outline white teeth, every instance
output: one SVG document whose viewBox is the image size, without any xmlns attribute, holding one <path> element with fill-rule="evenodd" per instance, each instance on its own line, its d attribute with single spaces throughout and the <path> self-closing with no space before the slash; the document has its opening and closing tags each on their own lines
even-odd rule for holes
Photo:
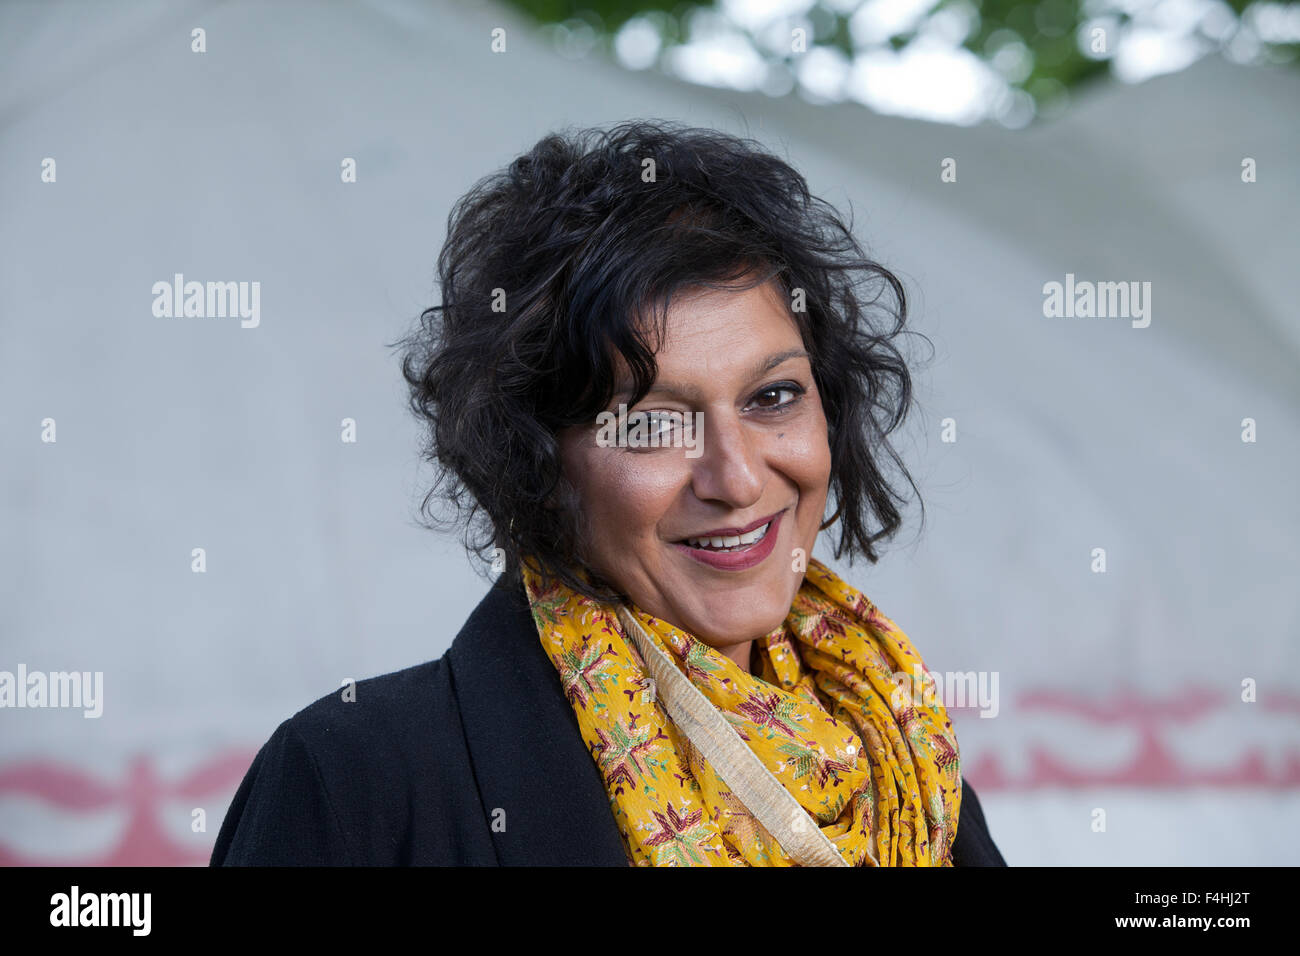
<svg viewBox="0 0 1300 956">
<path fill-rule="evenodd" d="M 699 538 L 687 538 L 687 543 L 693 547 L 715 549 L 726 549 L 750 545 L 762 539 L 770 526 L 770 522 L 760 527 L 739 536 L 734 536 Z"/>
</svg>

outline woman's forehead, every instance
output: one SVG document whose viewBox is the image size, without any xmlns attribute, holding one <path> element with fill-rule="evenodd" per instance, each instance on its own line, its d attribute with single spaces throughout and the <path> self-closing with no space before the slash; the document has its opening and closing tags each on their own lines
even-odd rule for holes
<svg viewBox="0 0 1300 956">
<path fill-rule="evenodd" d="M 722 381 L 748 381 L 794 359 L 811 360 L 793 318 L 785 311 L 749 301 L 731 302 L 728 306 L 697 315 L 685 313 L 670 328 L 661 346 L 655 353 L 657 372 L 653 387 L 656 392 L 676 393 L 684 398 L 699 399 L 710 383 Z M 629 367 L 621 354 L 614 352 L 616 396 L 626 397 L 631 394 L 634 382 Z"/>
<path fill-rule="evenodd" d="M 663 341 L 658 344 L 656 355 L 663 360 L 673 359 L 724 358 L 735 355 L 745 355 L 783 343 L 800 344 L 802 339 L 788 303 L 774 283 L 769 282 L 746 290 L 705 290 L 673 303 L 667 312 Z"/>
</svg>

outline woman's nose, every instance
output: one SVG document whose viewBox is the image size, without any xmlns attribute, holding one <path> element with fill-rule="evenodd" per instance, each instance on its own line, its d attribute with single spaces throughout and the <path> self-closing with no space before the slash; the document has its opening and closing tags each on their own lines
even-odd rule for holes
<svg viewBox="0 0 1300 956">
<path fill-rule="evenodd" d="M 705 411 L 703 415 L 703 433 L 700 437 L 701 454 L 691 460 L 693 491 L 699 499 L 723 502 L 732 508 L 744 508 L 756 502 L 761 495 L 764 486 L 762 450 L 756 436 L 736 416 Z"/>
</svg>

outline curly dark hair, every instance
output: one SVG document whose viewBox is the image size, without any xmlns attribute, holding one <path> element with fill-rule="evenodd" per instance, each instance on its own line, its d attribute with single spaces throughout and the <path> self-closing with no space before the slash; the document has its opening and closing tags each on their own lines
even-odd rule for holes
<svg viewBox="0 0 1300 956">
<path fill-rule="evenodd" d="M 412 411 L 427 426 L 424 455 L 437 469 L 437 479 L 420 506 L 430 528 L 463 527 L 466 550 L 483 558 L 502 548 L 507 584 L 520 581 L 520 562 L 530 555 L 538 572 L 599 600 L 622 600 L 626 596 L 587 567 L 582 554 L 582 519 L 576 493 L 561 471 L 557 433 L 565 427 L 594 421 L 613 399 L 616 350 L 621 354 L 636 385 L 629 409 L 645 396 L 657 376 L 655 355 L 672 295 L 700 289 L 777 280 L 788 299 L 802 289 L 806 311 L 792 310 L 811 363 L 828 424 L 835 517 L 842 523 L 834 555 L 878 561 L 875 543 L 900 528 L 903 498 L 887 482 L 881 463 L 888 457 L 919 496 L 915 483 L 885 437 L 902 423 L 912 401 L 910 370 L 894 342 L 906 320 L 906 295 L 899 279 L 868 256 L 832 206 L 811 194 L 803 175 L 750 139 L 663 122 L 641 121 L 547 136 L 504 169 L 482 180 L 452 208 L 438 266 L 442 302 L 423 311 L 415 329 L 399 342 Z M 441 520 L 430 508 L 435 498 L 452 507 L 452 517 Z"/>
</svg>

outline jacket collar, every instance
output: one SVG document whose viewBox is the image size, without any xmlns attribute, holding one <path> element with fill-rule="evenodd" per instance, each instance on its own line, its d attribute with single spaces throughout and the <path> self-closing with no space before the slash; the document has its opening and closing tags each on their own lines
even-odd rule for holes
<svg viewBox="0 0 1300 956">
<path fill-rule="evenodd" d="M 502 865 L 627 865 L 627 859 L 602 778 L 586 745 L 553 663 L 542 648 L 523 586 L 509 587 L 499 580 L 473 611 L 448 651 L 453 691 L 457 699 L 468 750 L 497 856 Z"/>
</svg>

